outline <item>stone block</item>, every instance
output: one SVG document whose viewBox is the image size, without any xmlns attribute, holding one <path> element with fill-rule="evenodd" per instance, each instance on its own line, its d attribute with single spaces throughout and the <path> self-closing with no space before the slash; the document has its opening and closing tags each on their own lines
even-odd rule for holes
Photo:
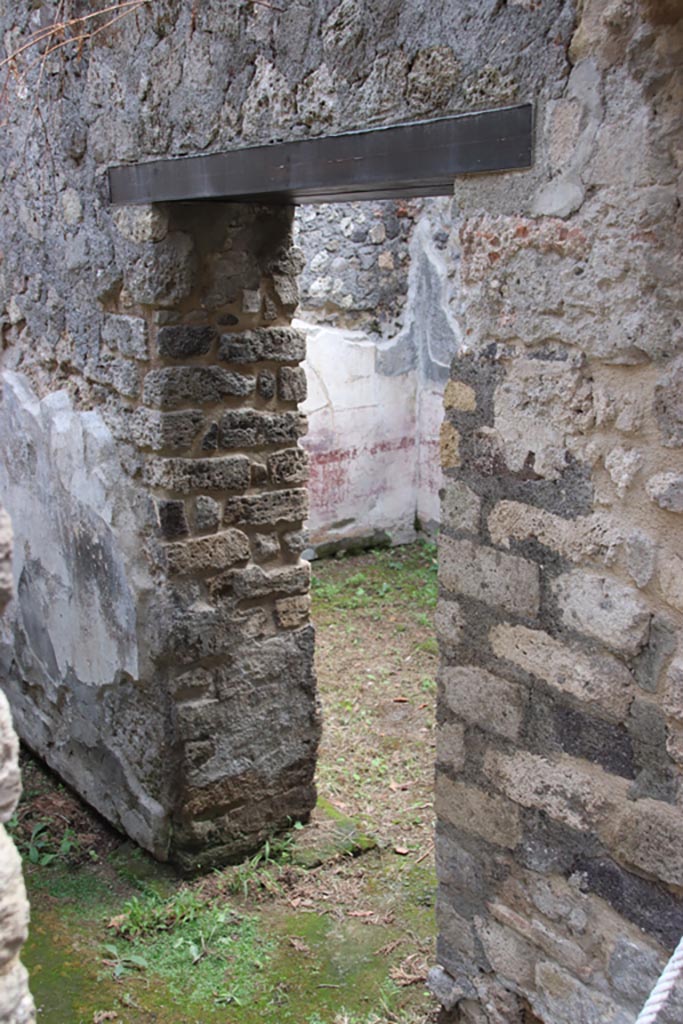
<svg viewBox="0 0 683 1024">
<path fill-rule="evenodd" d="M 278 593 L 289 595 L 305 594 L 310 586 L 310 563 L 304 562 L 295 566 L 267 570 L 255 565 L 234 572 L 231 577 L 231 581 L 235 595 L 241 599 L 251 599 L 268 596 Z"/>
<path fill-rule="evenodd" d="M 474 913 L 482 909 L 491 892 L 491 878 L 499 861 L 500 851 L 488 849 L 474 834 L 463 835 L 461 831 L 455 832 L 447 820 L 436 819 L 435 864 L 440 891 L 448 890 L 451 904 L 459 904 L 462 913 Z"/>
<path fill-rule="evenodd" d="M 168 450 L 183 450 L 190 447 L 199 433 L 204 423 L 203 414 L 197 410 L 188 410 L 166 413 L 140 408 L 130 416 L 130 438 L 139 448 L 149 448 L 155 451 Z"/>
<path fill-rule="evenodd" d="M 674 472 L 665 472 L 651 476 L 646 485 L 646 489 L 649 496 L 660 508 L 679 513 L 683 513 L 683 474 Z"/>
<path fill-rule="evenodd" d="M 520 557 L 507 554 L 466 539 L 455 540 L 441 534 L 439 541 L 439 580 L 444 588 L 458 594 L 462 594 L 514 614 L 531 618 L 538 614 L 540 598 L 539 567 Z"/>
<path fill-rule="evenodd" d="M 434 621 L 438 641 L 456 646 L 462 642 L 464 636 L 465 616 L 460 604 L 456 601 L 440 598 L 437 605 Z"/>
<path fill-rule="evenodd" d="M 203 532 L 217 529 L 221 522 L 222 518 L 222 507 L 220 503 L 211 497 L 204 495 L 200 495 L 195 499 L 194 510 L 194 521 L 195 529 L 199 532 Z"/>
<path fill-rule="evenodd" d="M 653 693 L 657 692 L 662 672 L 669 658 L 676 648 L 676 640 L 677 634 L 675 624 L 665 616 L 655 615 L 652 620 L 647 645 L 633 662 L 633 672 L 637 683 L 643 690 Z"/>
<path fill-rule="evenodd" d="M 12 816 L 21 793 L 21 778 L 18 764 L 19 750 L 18 738 L 13 728 L 10 708 L 4 693 L 0 690 L 0 823 L 6 823 Z"/>
<path fill-rule="evenodd" d="M 277 383 L 277 379 L 274 373 L 269 370 L 261 370 L 257 376 L 257 389 L 258 393 L 264 400 L 269 401 L 275 396 Z"/>
<path fill-rule="evenodd" d="M 662 593 L 667 603 L 679 611 L 683 611 L 683 558 L 677 554 L 669 551 L 660 559 L 659 580 Z"/>
<path fill-rule="evenodd" d="M 628 535 L 625 542 L 626 565 L 630 576 L 639 588 L 647 586 L 654 574 L 656 564 L 657 550 L 654 541 L 642 530 L 633 530 Z"/>
<path fill-rule="evenodd" d="M 148 331 L 147 321 L 139 317 L 114 314 L 106 314 L 102 331 L 102 338 L 108 343 L 114 345 L 122 356 L 139 360 L 145 361 L 149 358 Z"/>
<path fill-rule="evenodd" d="M 283 551 L 291 557 L 297 558 L 307 549 L 309 542 L 308 534 L 304 531 L 287 531 L 281 535 L 281 543 Z"/>
<path fill-rule="evenodd" d="M 668 714 L 677 719 L 683 720 L 683 657 L 679 656 L 673 660 L 668 670 L 666 678 L 665 697 L 665 707 Z"/>
<path fill-rule="evenodd" d="M 639 451 L 632 449 L 626 449 L 620 445 L 606 453 L 604 460 L 605 469 L 607 470 L 620 498 L 624 495 L 633 482 L 640 469 L 643 460 L 642 455 Z"/>
<path fill-rule="evenodd" d="M 642 1007 L 655 984 L 664 966 L 662 958 L 657 952 L 644 944 L 637 944 L 621 935 L 617 940 L 609 958 L 607 977 L 617 993 L 638 1010 Z"/>
<path fill-rule="evenodd" d="M 253 556 L 255 561 L 260 562 L 264 562 L 272 560 L 280 555 L 280 542 L 276 533 L 255 533 L 251 538 Z"/>
<path fill-rule="evenodd" d="M 261 361 L 273 361 L 299 363 L 305 358 L 306 342 L 304 333 L 292 327 L 271 327 L 269 328 L 259 328 L 239 334 L 226 334 L 221 337 L 219 349 L 219 358 L 224 361 L 235 363 L 251 363 Z"/>
<path fill-rule="evenodd" d="M 306 431 L 306 417 L 297 412 L 273 413 L 252 410 L 235 410 L 224 414 L 220 422 L 220 445 L 224 448 L 240 448 L 270 445 L 294 444 Z"/>
<path fill-rule="evenodd" d="M 635 654 L 646 644 L 652 612 L 637 592 L 613 578 L 576 570 L 561 576 L 552 583 L 552 590 L 558 603 L 563 623 L 568 628 L 585 634 L 599 640 L 607 646 L 628 654 Z"/>
<path fill-rule="evenodd" d="M 624 869 L 607 856 L 588 855 L 582 851 L 576 853 L 571 869 L 579 873 L 582 891 L 593 893 L 609 904 L 620 915 L 671 949 L 675 947 L 683 933 L 683 907 L 661 883 L 649 880 Z"/>
<path fill-rule="evenodd" d="M 590 382 L 584 379 L 578 360 L 518 357 L 510 361 L 507 374 L 496 389 L 494 401 L 495 411 L 494 422 L 506 466 L 515 474 L 531 468 L 537 476 L 550 480 L 559 479 L 566 469 L 568 438 L 588 428 L 592 421 L 592 398 Z"/>
<path fill-rule="evenodd" d="M 603 839 L 617 859 L 665 882 L 679 887 L 683 885 L 683 815 L 679 808 L 658 800 L 648 798 L 629 802 L 620 808 L 603 827 Z"/>
<path fill-rule="evenodd" d="M 123 206 L 114 210 L 113 218 L 117 231 L 125 238 L 137 244 L 148 242 L 158 242 L 165 238 L 168 232 L 168 214 L 161 206 L 148 204 L 137 206 Z"/>
<path fill-rule="evenodd" d="M 620 719 L 625 717 L 634 693 L 633 677 L 625 665 L 611 655 L 590 653 L 562 643 L 543 631 L 507 624 L 493 626 L 490 635 L 491 646 L 495 655 L 514 664 L 523 670 L 546 682 L 555 689 L 590 705 L 596 706 Z"/>
<path fill-rule="evenodd" d="M 655 388 L 654 408 L 662 438 L 662 443 L 668 447 L 678 447 L 683 446 L 683 358 L 679 358 L 659 380 Z"/>
<path fill-rule="evenodd" d="M 484 762 L 485 772 L 495 786 L 511 800 L 525 807 L 543 811 L 553 819 L 579 830 L 594 830 L 604 821 L 605 815 L 627 800 L 629 784 L 627 780 L 605 772 L 601 769 L 584 761 L 564 756 L 546 758 L 522 750 L 510 755 L 490 748 L 486 753 Z"/>
<path fill-rule="evenodd" d="M 557 754 L 561 753 L 599 765 L 607 771 L 631 780 L 635 779 L 637 772 L 637 761 L 633 740 L 624 721 L 604 716 L 604 712 L 599 708 L 595 714 L 584 705 L 579 709 L 551 692 L 536 687 L 531 691 L 524 733 L 525 745 L 528 749 L 546 754 Z"/>
<path fill-rule="evenodd" d="M 189 404 L 215 404 L 227 397 L 245 397 L 254 391 L 254 378 L 213 366 L 184 366 L 158 369 L 150 371 L 145 377 L 143 389 L 143 400 L 145 404 L 164 409 L 169 409 Z"/>
<path fill-rule="evenodd" d="M 473 533 L 477 533 L 479 529 L 479 519 L 481 500 L 479 496 L 460 480 L 447 480 L 443 489 L 441 497 L 441 526 L 455 531 L 462 530 Z"/>
<path fill-rule="evenodd" d="M 197 266 L 193 241 L 189 236 L 180 232 L 174 232 L 155 244 L 147 246 L 142 256 L 132 264 L 125 276 L 125 287 L 133 302 L 143 305 L 151 305 L 169 307 L 175 306 L 190 293 L 194 285 Z"/>
<path fill-rule="evenodd" d="M 619 538 L 618 530 L 603 515 L 597 514 L 570 519 L 551 513 L 545 509 L 515 501 L 504 500 L 497 503 L 488 517 L 488 527 L 493 544 L 509 547 L 512 540 L 523 541 L 533 539 L 572 561 L 578 561 L 587 556 L 606 554 Z"/>
<path fill-rule="evenodd" d="M 504 982 L 530 990 L 534 985 L 534 965 L 538 955 L 534 947 L 512 929 L 492 919 L 479 919 L 476 924 L 476 931 L 487 958 L 497 976 Z"/>
<path fill-rule="evenodd" d="M 514 898 L 516 910 L 499 900 L 489 903 L 488 908 L 493 918 L 506 929 L 511 930 L 537 948 L 578 975 L 586 977 L 590 975 L 592 966 L 590 958 L 578 944 L 566 934 L 567 921 L 559 916 L 554 925 L 539 919 L 534 912 L 534 907 L 516 892 Z"/>
<path fill-rule="evenodd" d="M 224 519 L 225 524 L 240 523 L 251 525 L 274 525 L 281 522 L 294 523 L 300 522 L 306 518 L 308 509 L 308 495 L 306 489 L 290 489 L 229 499 L 225 504 Z"/>
<path fill-rule="evenodd" d="M 304 484 L 308 478 L 309 454 L 301 448 L 293 448 L 279 451 L 268 456 L 267 463 L 268 476 L 273 484 Z"/>
<path fill-rule="evenodd" d="M 160 533 L 165 539 L 170 540 L 179 537 L 185 536 L 189 533 L 184 500 L 159 500 L 156 504 Z"/>
<path fill-rule="evenodd" d="M 482 668 L 466 666 L 446 667 L 441 672 L 444 702 L 456 716 L 469 724 L 511 740 L 518 736 L 523 714 L 523 695 L 519 686 L 493 675 Z"/>
<path fill-rule="evenodd" d="M 491 844 L 513 849 L 521 839 L 522 834 L 519 810 L 516 806 L 504 797 L 486 792 L 477 787 L 461 781 L 455 782 L 443 773 L 439 773 L 436 780 L 435 801 L 435 810 L 438 818 L 479 837 Z"/>
<path fill-rule="evenodd" d="M 447 410 L 453 409 L 457 411 L 470 412 L 475 411 L 477 407 L 475 390 L 469 385 L 459 380 L 450 379 L 447 384 L 444 393 L 444 405 Z"/>
<path fill-rule="evenodd" d="M 268 478 L 268 472 L 267 465 L 258 459 L 254 459 L 251 463 L 251 476 L 252 486 L 257 489 L 260 489 L 267 484 Z"/>
<path fill-rule="evenodd" d="M 461 770 L 465 762 L 465 728 L 461 722 L 441 723 L 437 728 L 436 737 L 436 758 L 438 763 L 448 767 L 450 771 L 456 772 Z"/>
<path fill-rule="evenodd" d="M 465 994 L 465 990 L 440 965 L 430 968 L 427 979 L 427 986 L 430 992 L 447 1012 L 453 1011 Z"/>
<path fill-rule="evenodd" d="M 202 440 L 202 444 L 201 445 L 202 451 L 209 452 L 216 451 L 218 448 L 218 442 L 219 438 L 218 431 L 218 426 L 217 422 L 212 422 Z"/>
<path fill-rule="evenodd" d="M 212 326 L 178 325 L 162 327 L 157 333 L 156 344 L 159 355 L 165 358 L 186 359 L 207 354 L 217 338 L 217 333 Z"/>
<path fill-rule="evenodd" d="M 442 424 L 440 432 L 440 458 L 441 464 L 444 469 L 450 469 L 459 467 L 461 463 L 460 454 L 460 434 L 456 429 L 449 421 L 445 420 Z"/>
<path fill-rule="evenodd" d="M 101 365 L 96 378 L 107 383 L 121 395 L 127 398 L 138 398 L 140 391 L 140 375 L 136 363 L 125 359 L 114 358 Z"/>
<path fill-rule="evenodd" d="M 307 394 L 307 383 L 305 371 L 301 366 L 294 367 L 282 366 L 278 373 L 278 395 L 281 401 L 299 403 L 305 401 Z"/>
<path fill-rule="evenodd" d="M 168 569 L 171 574 L 184 575 L 193 573 L 216 572 L 221 571 L 249 558 L 250 552 L 249 541 L 245 534 L 235 529 L 230 529 L 223 532 L 206 537 L 191 539 L 183 542 L 168 544 L 165 549 Z"/>
<path fill-rule="evenodd" d="M 275 600 L 275 616 L 277 624 L 283 629 L 296 629 L 306 624 L 309 620 L 311 600 L 310 594 L 302 594 Z"/>
<path fill-rule="evenodd" d="M 4 972 L 18 954 L 27 937 L 29 912 L 22 875 L 21 860 L 19 855 L 4 827 L 0 825 L 0 919 L 3 925 L 0 935 L 0 978 L 3 982 L 0 986 L 0 1012 L 4 1009 L 3 1004 L 4 988 Z M 7 1024 L 14 1024 L 15 1018 L 10 1018 Z M 4 1024 L 7 1018 L 1 1018 Z"/>
<path fill-rule="evenodd" d="M 667 752 L 667 719 L 664 711 L 657 702 L 638 697 L 631 705 L 628 725 L 629 733 L 635 753 L 636 764 L 639 770 L 630 794 L 632 798 L 639 797 L 649 797 L 670 802 L 674 802 L 678 785 L 678 773 Z"/>
<path fill-rule="evenodd" d="M 536 961 L 534 988 L 534 992 L 530 999 L 531 1006 L 540 1019 L 550 1021 L 554 1024 L 603 1024 L 626 1024 L 632 1017 L 619 1014 L 619 1008 L 615 1003 L 596 988 L 589 987 L 558 965 L 547 960 Z"/>
<path fill-rule="evenodd" d="M 188 493 L 196 490 L 245 491 L 250 484 L 250 462 L 245 456 L 227 456 L 218 458 L 165 458 L 150 458 L 145 467 L 145 480 L 147 485 L 181 493 Z"/>
</svg>

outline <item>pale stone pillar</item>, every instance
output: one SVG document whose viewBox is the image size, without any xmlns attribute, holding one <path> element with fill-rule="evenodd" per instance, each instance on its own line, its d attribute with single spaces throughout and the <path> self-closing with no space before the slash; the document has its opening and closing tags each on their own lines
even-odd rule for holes
<svg viewBox="0 0 683 1024">
<path fill-rule="evenodd" d="M 0 690 L 0 1024 L 31 1024 L 35 1019 L 33 1001 L 28 989 L 27 973 L 19 958 L 20 950 L 27 937 L 29 910 L 23 878 L 20 857 L 4 826 L 13 814 L 20 795 L 21 785 L 18 763 L 18 740 L 12 726 L 10 710 L 4 695 Z M 11 552 L 12 536 L 10 519 L 0 506 L 0 614 L 4 609 L 12 594 Z"/>
</svg>

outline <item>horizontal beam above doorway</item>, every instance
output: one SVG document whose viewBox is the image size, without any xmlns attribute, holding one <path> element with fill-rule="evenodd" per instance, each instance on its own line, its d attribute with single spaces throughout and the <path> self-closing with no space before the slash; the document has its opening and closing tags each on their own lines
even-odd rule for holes
<svg viewBox="0 0 683 1024">
<path fill-rule="evenodd" d="M 110 198 L 116 204 L 205 199 L 293 204 L 318 203 L 451 194 L 456 175 L 528 168 L 532 161 L 532 104 L 526 104 L 434 120 L 204 155 L 164 159 L 109 168 Z"/>
</svg>

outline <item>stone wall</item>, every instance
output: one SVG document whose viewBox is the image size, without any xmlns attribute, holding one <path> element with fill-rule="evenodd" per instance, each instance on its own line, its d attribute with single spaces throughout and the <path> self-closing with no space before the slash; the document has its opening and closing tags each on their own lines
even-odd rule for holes
<svg viewBox="0 0 683 1024">
<path fill-rule="evenodd" d="M 306 425 L 296 406 L 305 396 L 304 337 L 284 325 L 296 302 L 297 261 L 291 250 L 291 212 L 212 203 L 204 207 L 124 210 L 116 217 L 118 244 L 125 252 L 123 281 L 102 315 L 100 358 L 85 374 L 101 400 L 95 410 L 78 412 L 64 390 L 38 400 L 21 374 L 5 372 L 3 494 L 21 526 L 22 548 L 16 567 L 19 601 L 6 633 L 7 686 L 19 728 L 29 744 L 109 819 L 157 855 L 191 869 L 241 854 L 275 830 L 307 815 L 316 800 L 312 781 L 319 728 L 312 664 L 312 629 L 307 625 L 309 568 L 298 558 L 304 546 L 307 456 L 296 444 Z"/>
<path fill-rule="evenodd" d="M 531 172 L 458 182 L 462 220 L 459 317 L 466 348 L 446 389 L 442 455 L 445 472 L 439 632 L 443 655 L 438 742 L 439 960 L 432 985 L 455 1020 L 500 1023 L 630 1022 L 683 926 L 681 847 L 681 478 L 680 202 L 680 15 L 664 0 L 585 0 L 575 30 L 573 4 L 559 2 L 360 3 L 355 0 L 275 8 L 215 2 L 193 7 L 168 1 L 143 7 L 76 53 L 63 52 L 13 78 L 2 176 L 3 496 L 18 509 L 17 613 L 3 631 L 2 656 L 20 730 L 90 801 L 157 854 L 190 867 L 235 855 L 310 807 L 318 720 L 312 681 L 312 635 L 307 623 L 308 568 L 300 562 L 306 459 L 300 448 L 303 338 L 287 326 L 296 301 L 290 213 L 217 204 L 111 211 L 102 185 L 107 163 L 276 140 L 531 99 L 537 102 L 536 165 Z M 19 14 L 0 7 L 5 46 L 16 46 L 55 11 L 47 2 Z M 53 511 L 42 533 L 28 507 L 40 499 Z"/>
<path fill-rule="evenodd" d="M 683 29 L 680 8 L 672 4 L 585 2 L 569 51 L 571 70 L 562 94 L 539 109 L 536 189 L 527 195 L 525 176 L 457 183 L 462 213 L 461 315 L 470 351 L 453 363 L 442 437 L 446 476 L 440 549 L 441 597 L 437 619 L 443 658 L 440 682 L 437 783 L 440 964 L 431 981 L 456 1021 L 563 1024 L 633 1021 L 683 929 L 682 570 L 683 513 L 680 286 L 682 267 L 680 192 Z M 682 1019 L 683 988 L 660 1020 Z"/>
<path fill-rule="evenodd" d="M 20 950 L 27 937 L 29 910 L 22 874 L 21 859 L 5 828 L 15 810 L 21 792 L 21 783 L 18 762 L 18 741 L 12 725 L 10 710 L 5 695 L 0 690 L 0 1024 L 33 1024 L 35 1018 L 33 1001 L 28 991 L 27 973 L 19 959 Z M 0 505 L 0 616 L 12 596 L 12 533 L 9 517 Z"/>
<path fill-rule="evenodd" d="M 552 0 L 538 9 L 476 0 L 432 10 L 420 2 L 337 0 L 279 7 L 220 0 L 195 5 L 159 0 L 106 24 L 106 16 L 86 24 L 98 34 L 47 54 L 48 43 L 20 50 L 31 34 L 46 30 L 63 8 L 51 0 L 28 5 L 0 4 L 0 34 L 7 53 L 21 51 L 7 72 L 0 185 L 0 308 L 3 384 L 0 493 L 13 514 L 17 533 L 17 605 L 0 638 L 0 654 L 20 734 L 92 804 L 156 855 L 193 865 L 232 856 L 311 806 L 314 752 L 319 728 L 312 679 L 312 634 L 307 624 L 308 569 L 299 562 L 307 461 L 296 446 L 304 426 L 295 408 L 302 395 L 300 335 L 270 329 L 286 325 L 296 300 L 289 213 L 187 203 L 172 209 L 111 209 L 106 190 L 107 165 L 319 134 L 527 99 L 544 83 L 557 91 L 572 20 L 571 3 Z M 92 4 L 73 3 L 69 14 L 92 13 Z"/>
</svg>

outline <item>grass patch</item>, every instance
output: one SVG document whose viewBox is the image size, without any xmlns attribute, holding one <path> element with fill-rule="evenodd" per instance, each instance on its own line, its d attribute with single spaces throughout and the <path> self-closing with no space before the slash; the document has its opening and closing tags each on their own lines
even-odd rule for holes
<svg viewBox="0 0 683 1024">
<path fill-rule="evenodd" d="M 254 997 L 260 986 L 260 973 L 270 959 L 276 944 L 260 932 L 257 915 L 242 915 L 230 906 L 205 902 L 195 890 L 186 888 L 164 901 L 154 894 L 133 898 L 124 905 L 123 913 L 109 923 L 119 934 L 119 940 L 103 945 L 103 963 L 116 979 L 136 971 L 147 971 L 164 980 L 170 995 L 188 1005 L 200 1003 L 216 1007 L 233 1005 L 241 1006 Z"/>
<path fill-rule="evenodd" d="M 401 548 L 379 550 L 372 553 L 372 558 L 365 559 L 363 570 L 349 574 L 345 559 L 339 559 L 332 563 L 314 563 L 312 586 L 315 615 L 323 619 L 331 615 L 338 617 L 340 612 L 362 612 L 364 617 L 377 618 L 389 605 L 394 613 L 407 610 L 412 618 L 422 625 L 431 626 L 430 611 L 435 607 L 438 593 L 436 547 L 433 542 L 424 541 Z"/>
</svg>

